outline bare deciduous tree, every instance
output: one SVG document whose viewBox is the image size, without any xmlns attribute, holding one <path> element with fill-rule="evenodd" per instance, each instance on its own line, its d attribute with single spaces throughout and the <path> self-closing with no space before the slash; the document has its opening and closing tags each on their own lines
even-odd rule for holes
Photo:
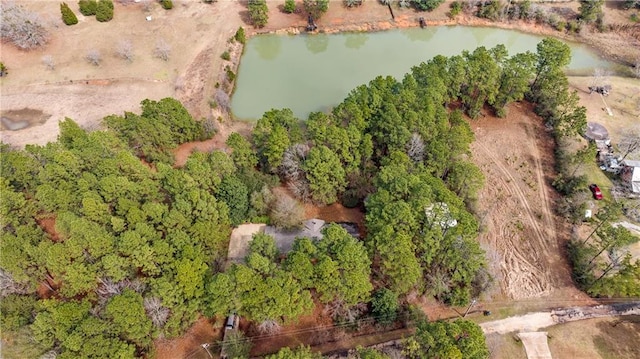
<svg viewBox="0 0 640 359">
<path fill-rule="evenodd" d="M 300 227 L 304 219 L 304 209 L 298 201 L 286 195 L 281 195 L 276 197 L 271 210 L 270 215 L 272 224 L 279 228 L 290 229 Z"/>
<path fill-rule="evenodd" d="M 287 187 L 297 198 L 306 203 L 311 202 L 312 195 L 309 183 L 306 178 L 298 178 L 300 179 L 293 180 L 288 182 Z"/>
<path fill-rule="evenodd" d="M 156 42 L 156 45 L 154 49 L 154 56 L 164 61 L 168 61 L 170 57 L 171 51 L 171 45 L 167 43 L 164 39 L 161 39 Z"/>
<path fill-rule="evenodd" d="M 96 292 L 99 296 L 107 299 L 111 297 L 116 295 L 121 294 L 124 286 L 122 282 L 117 282 L 115 283 L 109 279 L 99 278 L 101 284 L 98 288 Z"/>
<path fill-rule="evenodd" d="M 147 314 L 152 321 L 153 324 L 158 328 L 162 328 L 165 324 L 168 319 L 170 313 L 169 309 L 163 306 L 161 300 L 157 297 L 148 297 L 143 299 L 143 304 Z"/>
<path fill-rule="evenodd" d="M 29 50 L 44 45 L 48 42 L 49 36 L 42 19 L 39 14 L 28 10 L 23 7 L 12 2 L 2 2 L 0 5 L 0 36 L 4 39 L 9 41 L 19 48 L 25 50 Z"/>
<path fill-rule="evenodd" d="M 407 156 L 415 162 L 421 162 L 424 158 L 425 145 L 420 135 L 414 132 L 410 140 L 407 144 Z"/>
<path fill-rule="evenodd" d="M 55 62 L 52 55 L 46 55 L 42 57 L 42 62 L 48 70 L 55 70 Z"/>
<path fill-rule="evenodd" d="M 117 56 L 129 62 L 132 62 L 134 57 L 133 50 L 133 46 L 131 41 L 129 40 L 121 40 L 116 47 L 116 52 Z"/>
<path fill-rule="evenodd" d="M 101 53 L 96 49 L 90 49 L 87 53 L 85 57 L 86 60 L 91 64 L 95 66 L 99 66 L 102 60 Z"/>
<path fill-rule="evenodd" d="M 280 175 L 287 181 L 296 181 L 305 178 L 305 174 L 301 166 L 302 163 L 305 159 L 310 149 L 308 145 L 304 144 L 296 144 L 286 150 L 284 154 L 282 163 L 278 169 Z"/>
<path fill-rule="evenodd" d="M 257 327 L 261 334 L 276 334 L 280 332 L 282 328 L 280 324 L 276 321 L 271 319 L 269 319 L 260 323 Z"/>
<path fill-rule="evenodd" d="M 358 317 L 365 313 L 367 309 L 367 305 L 363 303 L 360 303 L 354 306 L 348 306 L 342 299 L 337 299 L 325 305 L 324 312 L 329 315 L 333 318 L 338 320 L 347 322 L 352 323 L 356 321 Z"/>
<path fill-rule="evenodd" d="M 631 154 L 635 154 L 636 152 L 640 151 L 640 127 L 637 127 L 626 131 L 624 135 L 620 139 L 618 146 L 619 151 L 623 154 L 622 159 L 623 161 L 627 156 Z"/>
<path fill-rule="evenodd" d="M 56 359 L 59 353 L 55 350 L 51 350 L 43 354 L 38 358 L 40 359 Z"/>
<path fill-rule="evenodd" d="M 11 294 L 25 294 L 29 292 L 28 284 L 18 282 L 12 277 L 10 273 L 4 271 L 4 270 L 0 269 L 0 298 L 5 297 Z"/>
<path fill-rule="evenodd" d="M 178 76 L 175 81 L 174 87 L 175 91 L 179 91 L 182 90 L 185 84 L 185 80 L 183 76 Z"/>
<path fill-rule="evenodd" d="M 227 111 L 229 110 L 230 106 L 230 97 L 223 89 L 219 88 L 217 89 L 216 90 L 215 99 L 218 105 L 222 110 Z"/>
</svg>

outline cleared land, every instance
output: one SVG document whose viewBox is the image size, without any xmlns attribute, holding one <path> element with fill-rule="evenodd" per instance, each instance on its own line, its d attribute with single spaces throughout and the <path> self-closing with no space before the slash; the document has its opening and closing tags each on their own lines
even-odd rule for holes
<svg viewBox="0 0 640 359">
<path fill-rule="evenodd" d="M 488 254 L 491 269 L 499 289 L 489 293 L 492 300 L 504 298 L 519 299 L 546 297 L 569 299 L 587 299 L 582 293 L 574 289 L 570 276 L 570 270 L 562 253 L 563 244 L 568 238 L 566 231 L 558 223 L 551 208 L 555 193 L 550 186 L 553 176 L 553 141 L 545 129 L 541 119 L 533 114 L 531 105 L 519 103 L 509 107 L 508 117 L 504 119 L 487 116 L 470 122 L 475 134 L 476 140 L 472 145 L 474 160 L 486 176 L 486 184 L 478 198 L 478 211 L 481 220 L 482 230 L 479 240 Z"/>
</svg>

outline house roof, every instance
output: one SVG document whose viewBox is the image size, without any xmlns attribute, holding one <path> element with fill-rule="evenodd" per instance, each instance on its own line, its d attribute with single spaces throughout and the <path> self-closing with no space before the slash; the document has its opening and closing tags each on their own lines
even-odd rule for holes
<svg viewBox="0 0 640 359">
<path fill-rule="evenodd" d="M 636 167 L 636 168 L 640 167 L 640 161 L 634 160 L 624 160 L 622 163 L 623 165 L 631 167 Z"/>
</svg>

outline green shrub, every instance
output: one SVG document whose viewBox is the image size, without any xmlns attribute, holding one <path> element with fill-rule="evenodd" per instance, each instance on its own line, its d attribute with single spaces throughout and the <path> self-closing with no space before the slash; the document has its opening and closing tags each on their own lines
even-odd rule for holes
<svg viewBox="0 0 640 359">
<path fill-rule="evenodd" d="M 574 33 L 579 33 L 581 28 L 579 22 L 575 20 L 572 20 L 567 23 L 568 29 L 569 32 Z"/>
<path fill-rule="evenodd" d="M 8 74 L 7 67 L 3 64 L 5 63 L 0 62 L 0 77 L 6 76 Z"/>
<path fill-rule="evenodd" d="M 173 8 L 173 5 L 172 0 L 162 0 L 161 3 L 162 7 L 166 10 L 169 10 Z"/>
<path fill-rule="evenodd" d="M 78 20 L 75 14 L 69 7 L 66 3 L 61 3 L 60 6 L 61 13 L 63 22 L 68 26 L 77 24 Z"/>
<path fill-rule="evenodd" d="M 99 0 L 97 4 L 96 13 L 96 19 L 100 22 L 107 22 L 113 19 L 113 13 L 114 15 L 113 6 L 113 2 L 110 0 Z"/>
<path fill-rule="evenodd" d="M 229 51 L 225 51 L 221 56 L 222 59 L 229 61 L 230 59 L 230 55 Z"/>
<path fill-rule="evenodd" d="M 567 24 L 563 21 L 558 21 L 555 27 L 557 31 L 563 32 L 565 29 Z"/>
<path fill-rule="evenodd" d="M 424 11 L 431 11 L 435 9 L 445 1 L 443 0 L 412 0 L 413 5 L 419 10 Z"/>
<path fill-rule="evenodd" d="M 290 13 L 288 14 L 294 13 L 296 9 L 296 5 L 295 0 L 285 0 L 284 8 L 283 9 L 285 13 Z"/>
<path fill-rule="evenodd" d="M 244 45 L 246 42 L 246 37 L 245 32 L 243 27 L 239 27 L 235 34 L 234 39 L 240 43 Z"/>
<path fill-rule="evenodd" d="M 78 4 L 79 4 L 80 12 L 85 16 L 91 16 L 96 15 L 97 7 L 97 0 L 80 0 Z"/>
<path fill-rule="evenodd" d="M 634 13 L 630 15 L 630 20 L 633 22 L 638 22 L 640 19 L 640 18 L 639 18 L 637 13 Z"/>
<path fill-rule="evenodd" d="M 462 10 L 462 4 L 460 3 L 461 2 L 455 1 L 451 3 L 450 8 L 449 16 L 452 18 L 456 17 Z"/>
<path fill-rule="evenodd" d="M 248 0 L 247 4 L 249 12 L 249 16 L 252 24 L 257 28 L 262 28 L 267 24 L 268 20 L 268 8 L 265 0 Z"/>
<path fill-rule="evenodd" d="M 233 82 L 234 81 L 236 76 L 234 72 L 233 72 L 229 66 L 226 66 L 225 69 L 226 74 L 229 81 L 229 82 Z"/>
</svg>

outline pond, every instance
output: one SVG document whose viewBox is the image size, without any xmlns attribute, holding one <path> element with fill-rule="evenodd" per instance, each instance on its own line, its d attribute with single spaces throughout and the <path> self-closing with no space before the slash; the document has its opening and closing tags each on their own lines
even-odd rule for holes
<svg viewBox="0 0 640 359">
<path fill-rule="evenodd" d="M 343 100 L 352 89 L 371 80 L 378 75 L 390 75 L 400 79 L 410 68 L 439 54 L 449 56 L 460 54 L 464 50 L 473 50 L 480 46 L 491 47 L 503 43 L 511 54 L 527 51 L 535 52 L 536 44 L 544 38 L 511 30 L 457 26 L 441 26 L 437 27 L 402 29 L 371 33 L 354 33 L 303 35 L 261 35 L 251 38 L 248 42 L 239 68 L 235 92 L 231 104 L 232 112 L 237 119 L 255 120 L 271 108 L 290 108 L 300 119 L 305 119 L 310 112 L 327 110 Z M 570 72 L 589 73 L 595 68 L 610 68 L 614 65 L 602 59 L 587 47 L 576 43 L 569 43 L 572 50 L 572 60 L 569 66 Z"/>
</svg>

